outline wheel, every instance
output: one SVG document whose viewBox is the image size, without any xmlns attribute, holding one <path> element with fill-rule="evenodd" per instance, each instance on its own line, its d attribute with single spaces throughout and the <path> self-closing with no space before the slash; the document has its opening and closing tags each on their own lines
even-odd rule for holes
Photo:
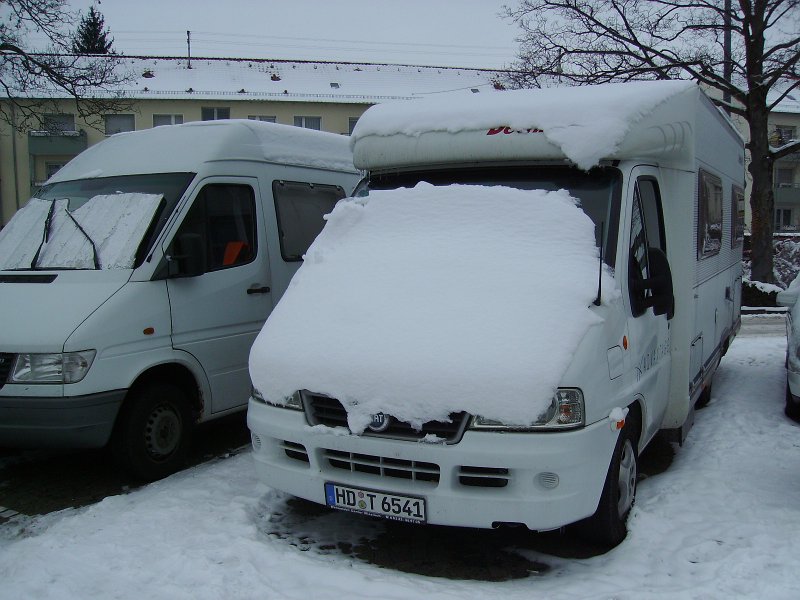
<svg viewBox="0 0 800 600">
<path fill-rule="evenodd" d="M 703 390 L 695 403 L 695 408 L 700 409 L 706 407 L 709 403 L 711 399 L 712 386 L 713 384 L 711 381 Z"/>
<path fill-rule="evenodd" d="M 788 380 L 786 385 L 785 406 L 785 414 L 792 420 L 800 422 L 800 402 L 792 395 L 788 385 Z"/>
<path fill-rule="evenodd" d="M 576 524 L 575 528 L 579 536 L 590 542 L 603 547 L 614 547 L 625 539 L 627 532 L 627 520 L 635 499 L 636 486 L 638 471 L 638 456 L 637 445 L 638 423 L 629 418 L 619 436 L 613 454 L 597 510 L 592 516 Z"/>
<path fill-rule="evenodd" d="M 120 464 L 138 478 L 148 481 L 160 479 L 179 470 L 183 466 L 189 447 L 193 426 L 191 410 L 186 395 L 182 389 L 170 383 L 154 382 L 132 389 L 127 398 L 118 419 L 112 439 L 112 451 Z"/>
</svg>

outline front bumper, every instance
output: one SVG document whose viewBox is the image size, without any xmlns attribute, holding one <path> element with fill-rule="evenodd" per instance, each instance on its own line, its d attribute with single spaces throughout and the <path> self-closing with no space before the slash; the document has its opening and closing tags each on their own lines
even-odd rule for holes
<svg viewBox="0 0 800 600">
<path fill-rule="evenodd" d="M 552 530 L 592 515 L 597 507 L 618 434 L 605 420 L 579 430 L 547 433 L 526 433 L 467 431 L 460 442 L 452 445 L 424 443 L 346 434 L 341 430 L 308 426 L 303 413 L 267 405 L 251 400 L 248 412 L 248 425 L 252 434 L 256 470 L 260 478 L 273 488 L 325 505 L 324 483 L 330 482 L 389 493 L 425 498 L 429 524 L 489 528 L 506 523 L 523 524 L 532 530 Z"/>
<path fill-rule="evenodd" d="M 116 417 L 127 390 L 116 390 L 91 395 L 72 397 L 20 397 L 0 396 L 0 446 L 19 448 L 40 448 L 44 447 L 67 448 L 87 448 L 102 447 L 108 442 Z"/>
</svg>

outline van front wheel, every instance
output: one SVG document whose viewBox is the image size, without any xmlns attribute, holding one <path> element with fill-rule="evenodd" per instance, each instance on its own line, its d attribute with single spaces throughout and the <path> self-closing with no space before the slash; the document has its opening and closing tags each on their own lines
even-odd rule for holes
<svg viewBox="0 0 800 600">
<path fill-rule="evenodd" d="M 139 478 L 148 481 L 157 480 L 177 471 L 183 466 L 189 447 L 192 429 L 191 411 L 184 391 L 175 385 L 163 382 L 148 383 L 131 391 L 119 415 L 112 441 L 112 449 L 116 458 L 123 467 Z"/>
<path fill-rule="evenodd" d="M 630 419 L 618 437 L 597 510 L 594 515 L 576 524 L 576 529 L 579 536 L 592 543 L 606 547 L 614 547 L 625 539 L 627 532 L 627 520 L 635 499 L 635 495 L 638 470 L 638 457 L 634 423 Z"/>
</svg>

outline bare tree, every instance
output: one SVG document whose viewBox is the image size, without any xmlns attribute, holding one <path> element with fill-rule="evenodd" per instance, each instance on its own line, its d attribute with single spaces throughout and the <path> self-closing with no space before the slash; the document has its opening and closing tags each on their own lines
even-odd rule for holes
<svg viewBox="0 0 800 600">
<path fill-rule="evenodd" d="M 768 125 L 769 112 L 799 85 L 798 66 L 800 59 L 800 0 L 555 0 L 522 0 L 517 8 L 506 8 L 506 13 L 522 27 L 521 47 L 511 84 L 518 86 L 540 86 L 554 83 L 585 84 L 648 79 L 692 79 L 721 93 L 721 101 L 730 112 L 743 118 L 749 127 L 750 174 L 752 178 L 751 209 L 752 280 L 767 282 L 774 281 L 772 243 L 774 206 L 773 165 L 776 160 L 800 150 L 800 141 L 793 140 L 778 147 L 771 146 Z"/>
<path fill-rule="evenodd" d="M 115 55 L 100 57 L 78 56 L 71 53 L 72 36 L 65 26 L 79 19 L 68 11 L 64 0 L 0 0 L 0 119 L 18 131 L 23 132 L 40 126 L 41 116 L 47 113 L 58 113 L 63 99 L 73 99 L 77 114 L 92 126 L 99 127 L 104 113 L 121 111 L 131 106 L 120 91 L 130 77 L 122 68 L 122 58 Z"/>
</svg>

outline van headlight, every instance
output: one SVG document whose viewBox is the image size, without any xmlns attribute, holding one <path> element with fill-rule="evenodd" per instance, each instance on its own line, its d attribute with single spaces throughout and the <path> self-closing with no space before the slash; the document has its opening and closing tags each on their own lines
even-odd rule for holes
<svg viewBox="0 0 800 600">
<path fill-rule="evenodd" d="M 477 416 L 473 417 L 470 428 L 478 430 L 517 431 L 558 430 L 579 428 L 585 424 L 584 398 L 581 390 L 576 388 L 558 388 L 548 408 L 538 418 L 535 423 L 524 425 L 507 424 Z"/>
<path fill-rule="evenodd" d="M 9 380 L 10 383 L 47 384 L 76 383 L 81 381 L 87 373 L 96 355 L 96 350 L 88 350 L 79 352 L 41 354 L 37 353 L 22 353 L 17 355 Z"/>
<path fill-rule="evenodd" d="M 267 400 L 264 398 L 260 391 L 253 387 L 252 386 L 251 395 L 254 400 L 273 406 L 281 408 L 285 408 L 303 411 L 303 406 L 300 392 L 298 391 L 285 399 L 283 403 L 278 403 Z"/>
</svg>

